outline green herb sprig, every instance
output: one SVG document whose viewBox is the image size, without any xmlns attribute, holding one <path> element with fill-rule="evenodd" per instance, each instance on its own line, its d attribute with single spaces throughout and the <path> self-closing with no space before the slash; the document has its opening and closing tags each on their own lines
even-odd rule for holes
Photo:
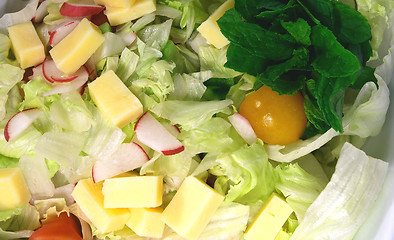
<svg viewBox="0 0 394 240">
<path fill-rule="evenodd" d="M 263 85 L 267 85 L 280 94 L 293 94 L 299 91 L 303 92 L 305 98 L 304 105 L 306 114 L 310 123 L 308 134 L 322 133 L 331 127 L 338 131 L 342 132 L 342 111 L 345 89 L 349 87 L 359 88 L 367 81 L 376 81 L 371 68 L 367 67 L 366 63 L 372 54 L 372 49 L 369 42 L 372 38 L 370 26 L 365 18 L 357 11 L 348 5 L 332 0 L 235 0 L 235 7 L 229 10 L 217 21 L 222 33 L 230 42 L 227 53 L 227 62 L 225 66 L 241 72 L 245 72 L 258 77 L 254 87 L 256 90 Z"/>
</svg>

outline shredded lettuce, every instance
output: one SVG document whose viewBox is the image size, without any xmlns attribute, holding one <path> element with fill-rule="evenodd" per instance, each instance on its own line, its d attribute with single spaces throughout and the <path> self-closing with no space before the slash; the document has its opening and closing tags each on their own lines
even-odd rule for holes
<svg viewBox="0 0 394 240">
<path fill-rule="evenodd" d="M 214 114 L 220 113 L 231 114 L 230 106 L 232 102 L 231 100 L 198 102 L 196 101 L 185 101 L 169 100 L 159 104 L 152 109 L 152 112 L 161 117 L 170 120 L 172 124 L 177 124 L 181 125 L 182 129 L 189 130 L 196 126 L 197 126 L 210 119 Z"/>
<path fill-rule="evenodd" d="M 255 202 L 259 200 L 265 201 L 275 189 L 275 183 L 277 180 L 277 176 L 272 165 L 270 164 L 262 142 L 259 141 L 251 146 L 246 146 L 232 153 L 219 155 L 216 160 L 219 164 L 211 169 L 209 172 L 218 177 L 217 178 L 214 185 L 215 190 L 225 195 L 225 201 L 229 202 L 233 201 L 246 204 Z"/>
<path fill-rule="evenodd" d="M 3 120 L 6 114 L 5 107 L 8 97 L 8 93 L 17 83 L 21 81 L 23 77 L 24 71 L 18 67 L 13 66 L 8 64 L 0 64 L 0 120 Z"/>
<path fill-rule="evenodd" d="M 275 186 L 285 197 L 286 201 L 289 205 L 294 211 L 298 219 L 301 223 L 304 218 L 305 213 L 309 207 L 315 200 L 328 182 L 324 179 L 320 179 L 311 175 L 304 170 L 297 164 L 281 164 L 274 169 L 279 177 L 279 181 L 277 182 Z"/>
<path fill-rule="evenodd" d="M 32 19 L 36 11 L 38 4 L 39 0 L 32 0 L 22 9 L 20 11 L 11 13 L 4 14 L 0 19 L 0 33 L 3 34 L 7 34 L 8 32 L 8 27 L 29 21 Z"/>
<path fill-rule="evenodd" d="M 33 199 L 40 199 L 54 196 L 55 187 L 50 178 L 50 173 L 43 157 L 35 155 L 25 155 L 20 158 L 18 166 L 21 170 L 26 181 L 28 187 Z"/>
</svg>

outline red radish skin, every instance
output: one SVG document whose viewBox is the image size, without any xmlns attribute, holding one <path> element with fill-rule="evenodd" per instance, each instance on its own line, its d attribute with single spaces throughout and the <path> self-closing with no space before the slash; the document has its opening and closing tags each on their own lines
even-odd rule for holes
<svg viewBox="0 0 394 240">
<path fill-rule="evenodd" d="M 257 137 L 251 125 L 247 119 L 245 117 L 238 113 L 234 113 L 234 114 L 228 117 L 229 120 L 238 133 L 249 145 L 254 143 L 257 141 Z"/>
<path fill-rule="evenodd" d="M 102 11 L 105 7 L 97 5 L 93 5 L 81 4 L 64 2 L 61 7 L 60 9 L 60 13 L 62 16 L 75 17 L 85 17 L 97 14 Z"/>
<path fill-rule="evenodd" d="M 130 143 L 125 143 L 121 144 L 117 150 L 109 157 L 107 159 L 96 161 L 92 169 L 92 177 L 94 182 L 99 182 L 104 180 L 135 169 L 140 167 L 148 161 L 149 161 L 149 157 L 141 146 L 136 143 L 132 142 Z"/>
<path fill-rule="evenodd" d="M 17 113 L 12 117 L 9 120 L 6 125 L 4 129 L 4 137 L 7 142 L 11 141 L 15 138 L 32 124 L 39 116 L 41 112 L 38 108 L 30 108 Z"/>
<path fill-rule="evenodd" d="M 140 118 L 137 122 L 134 129 L 136 133 L 136 136 L 140 142 L 157 151 L 162 153 L 164 155 L 173 155 L 182 152 L 184 149 L 184 145 L 174 136 L 154 117 L 148 112 L 145 112 Z"/>
<path fill-rule="evenodd" d="M 67 22 L 61 25 L 52 31 L 49 32 L 50 36 L 48 43 L 49 45 L 53 47 L 59 43 L 62 40 L 70 33 L 72 32 L 79 23 L 81 21 L 74 20 L 76 21 Z"/>
<path fill-rule="evenodd" d="M 45 78 L 47 80 L 51 83 L 59 83 L 70 82 L 74 80 L 78 77 L 78 75 L 70 76 L 65 77 L 63 72 L 58 69 L 54 61 L 50 59 L 46 58 L 42 64 L 42 71 Z"/>
<path fill-rule="evenodd" d="M 55 94 L 68 92 L 79 89 L 88 81 L 89 75 L 88 71 L 83 67 L 82 67 L 74 74 L 78 77 L 73 80 L 69 82 L 61 83 L 57 82 L 52 89 L 47 92 L 42 95 L 46 96 Z"/>
</svg>

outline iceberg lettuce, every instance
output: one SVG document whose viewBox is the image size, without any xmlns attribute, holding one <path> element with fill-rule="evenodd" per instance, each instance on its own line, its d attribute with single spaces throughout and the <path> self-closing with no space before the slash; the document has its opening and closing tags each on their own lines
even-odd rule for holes
<svg viewBox="0 0 394 240">
<path fill-rule="evenodd" d="M 295 231 L 291 238 L 292 240 L 303 239 L 301 240 L 318 239 L 352 239 L 360 226 L 365 220 L 369 213 L 369 211 L 373 205 L 382 186 L 388 169 L 388 163 L 368 156 L 361 150 L 346 142 L 343 147 L 334 173 L 329 183 L 308 209 L 303 220 Z"/>
<path fill-rule="evenodd" d="M 1 63 L 0 66 L 0 120 L 3 120 L 5 116 L 6 112 L 5 107 L 8 97 L 8 93 L 17 83 L 21 81 L 23 77 L 24 71 L 18 67 L 13 66 L 8 64 Z"/>
</svg>

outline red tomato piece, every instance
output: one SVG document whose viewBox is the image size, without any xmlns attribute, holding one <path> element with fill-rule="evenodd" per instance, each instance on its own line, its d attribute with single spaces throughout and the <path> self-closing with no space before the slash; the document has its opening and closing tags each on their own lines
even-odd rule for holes
<svg viewBox="0 0 394 240">
<path fill-rule="evenodd" d="M 76 217 L 71 214 L 70 213 L 70 217 L 65 211 L 57 217 L 52 218 L 42 225 L 42 227 L 36 230 L 28 240 L 82 240 L 81 232 L 81 228 L 78 221 Z"/>
</svg>

